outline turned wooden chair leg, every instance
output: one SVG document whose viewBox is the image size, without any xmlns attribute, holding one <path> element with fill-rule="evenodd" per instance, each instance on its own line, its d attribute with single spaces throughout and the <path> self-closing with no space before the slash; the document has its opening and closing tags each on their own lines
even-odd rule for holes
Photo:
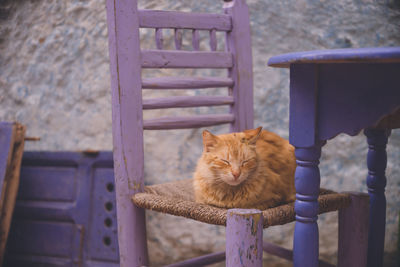
<svg viewBox="0 0 400 267">
<path fill-rule="evenodd" d="M 339 230 L 338 253 L 338 267 L 345 267 L 349 266 L 356 267 L 367 267 L 368 236 L 369 216 L 369 198 L 368 194 L 353 192 L 351 192 L 351 203 L 349 207 L 339 210 Z"/>
<path fill-rule="evenodd" d="M 227 214 L 226 237 L 226 267 L 233 267 L 244 266 L 249 267 L 262 267 L 263 241 L 263 217 L 261 211 L 253 209 L 230 209 Z"/>
</svg>

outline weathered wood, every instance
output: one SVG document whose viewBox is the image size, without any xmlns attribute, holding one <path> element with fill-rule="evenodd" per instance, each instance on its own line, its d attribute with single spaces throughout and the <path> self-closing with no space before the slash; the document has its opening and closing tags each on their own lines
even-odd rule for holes
<svg viewBox="0 0 400 267">
<path fill-rule="evenodd" d="M 141 64 L 143 68 L 228 68 L 232 67 L 233 63 L 232 58 L 232 54 L 228 52 L 219 52 L 191 51 L 171 51 L 149 50 L 142 50 L 141 57 Z"/>
<path fill-rule="evenodd" d="M 262 267 L 263 242 L 262 240 L 263 230 L 263 217 L 261 211 L 253 209 L 231 209 L 227 211 L 226 236 L 226 266 L 229 267 L 245 266 L 252 267 Z"/>
<path fill-rule="evenodd" d="M 156 45 L 157 49 L 162 50 L 163 48 L 163 36 L 162 29 L 158 28 L 156 29 L 155 30 L 155 35 Z"/>
<path fill-rule="evenodd" d="M 113 156 L 111 151 L 87 154 L 79 152 L 56 151 L 24 151 L 23 155 L 18 193 L 7 244 L 4 266 L 28 267 L 35 266 L 81 267 L 88 266 L 98 267 L 103 266 L 114 267 L 119 266 L 119 260 L 115 195 L 113 167 Z"/>
<path fill-rule="evenodd" d="M 227 33 L 226 46 L 228 51 L 232 53 L 234 58 L 234 63 L 232 68 L 229 72 L 229 76 L 234 80 L 234 86 L 230 88 L 230 94 L 235 98 L 235 104 L 232 106 L 231 111 L 237 119 L 231 126 L 231 130 L 236 132 L 248 129 L 253 128 L 253 119 L 254 115 L 253 106 L 253 81 L 252 60 L 250 20 L 249 17 L 248 7 L 245 0 L 236 0 L 234 1 L 224 3 L 225 13 L 232 17 L 232 31 Z"/>
<path fill-rule="evenodd" d="M 143 109 L 152 109 L 173 108 L 191 107 L 208 106 L 228 105 L 234 103 L 233 97 L 229 96 L 175 96 L 171 97 L 146 99 L 143 100 Z"/>
<path fill-rule="evenodd" d="M 231 12 L 236 17 L 235 22 L 236 31 L 232 31 L 233 22 L 230 14 L 207 14 L 166 11 L 137 10 L 137 0 L 107 0 L 107 10 L 110 52 L 113 117 L 113 137 L 119 237 L 121 267 L 148 265 L 147 257 L 146 236 L 144 211 L 129 203 L 128 197 L 143 190 L 143 140 L 142 129 L 179 129 L 203 127 L 228 123 L 236 123 L 231 129 L 238 131 L 253 127 L 253 108 L 251 50 L 248 10 L 243 0 L 235 0 L 235 7 L 227 7 L 227 13 Z M 141 79 L 140 75 L 142 68 L 230 68 L 231 78 L 177 78 Z M 143 121 L 142 109 L 153 108 L 182 107 L 204 105 L 219 105 L 228 104 L 233 106 L 231 114 L 202 115 L 183 117 L 166 117 Z M 210 98 L 206 96 L 194 99 L 190 97 L 171 99 L 146 100 L 142 102 L 141 89 L 183 89 L 221 87 L 232 87 L 230 96 Z M 210 30 L 210 51 L 163 51 L 162 36 L 161 30 L 166 28 L 175 29 L 174 43 L 177 50 L 182 49 L 182 35 L 180 29 L 193 29 L 193 50 L 200 50 L 199 30 Z M 156 29 L 156 46 L 158 50 L 140 50 L 139 39 L 139 27 Z M 217 52 L 217 44 L 216 31 L 228 31 L 231 42 L 227 52 Z M 259 245 L 257 252 L 257 264 L 262 261 L 262 250 Z M 235 118 L 237 116 L 244 119 L 243 123 L 237 123 Z M 262 230 L 257 230 L 258 237 L 262 234 Z M 262 218 L 255 228 L 262 225 Z M 257 242 L 262 242 L 262 238 L 258 238 Z"/>
<path fill-rule="evenodd" d="M 178 29 L 175 29 L 174 32 L 174 39 L 175 47 L 177 50 L 181 50 L 182 44 L 182 30 Z"/>
<path fill-rule="evenodd" d="M 1 188 L 0 203 L 0 266 L 2 264 L 6 245 L 12 217 L 16 200 L 20 178 L 20 168 L 22 159 L 24 144 L 25 127 L 17 123 L 4 123 L 0 123 L 0 184 Z"/>
<path fill-rule="evenodd" d="M 189 13 L 173 11 L 144 10 L 139 10 L 139 23 L 140 27 L 145 28 L 170 28 L 191 29 L 208 30 L 215 29 L 219 31 L 230 31 L 232 27 L 231 19 L 229 15 L 221 14 L 199 13 Z"/>
<path fill-rule="evenodd" d="M 199 31 L 197 30 L 193 30 L 192 33 L 192 44 L 193 48 L 195 51 L 199 51 L 200 47 L 200 42 Z"/>
<path fill-rule="evenodd" d="M 137 1 L 121 1 L 107 0 L 107 13 L 112 94 L 113 151 L 116 192 L 118 229 L 118 236 L 121 267 L 140 266 L 148 266 L 148 258 L 144 210 L 137 207 L 131 202 L 131 196 L 144 189 L 144 163 L 142 117 L 142 99 L 140 55 L 139 22 L 137 14 Z"/>
<path fill-rule="evenodd" d="M 211 51 L 216 51 L 217 49 L 217 42 L 216 31 L 217 30 L 213 29 L 211 30 L 210 31 L 210 47 Z"/>
<path fill-rule="evenodd" d="M 225 260 L 225 251 L 221 252 L 213 253 L 197 257 L 183 261 L 174 263 L 166 266 L 164 267 L 200 267 L 214 263 L 220 262 Z"/>
<path fill-rule="evenodd" d="M 158 78 L 142 78 L 142 88 L 147 89 L 192 89 L 207 88 L 226 87 L 233 86 L 234 82 L 231 78 L 202 77 L 162 77 Z"/>
<path fill-rule="evenodd" d="M 144 125 L 143 129 L 148 130 L 156 130 L 175 129 L 179 129 L 196 128 L 205 127 L 233 122 L 235 117 L 231 114 L 215 114 L 213 115 L 202 115 L 182 117 L 165 117 L 154 119 L 144 120 Z"/>
<path fill-rule="evenodd" d="M 368 233 L 369 217 L 369 198 L 368 194 L 358 193 L 353 192 L 351 196 L 352 201 L 349 207 L 339 210 L 339 230 L 338 253 L 338 267 L 363 267 L 367 266 Z"/>
</svg>

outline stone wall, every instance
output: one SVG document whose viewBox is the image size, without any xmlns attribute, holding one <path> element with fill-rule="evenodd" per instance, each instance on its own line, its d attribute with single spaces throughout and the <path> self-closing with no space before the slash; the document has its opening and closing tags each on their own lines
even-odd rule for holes
<svg viewBox="0 0 400 267">
<path fill-rule="evenodd" d="M 0 0 L 0 120 L 16 120 L 28 125 L 28 135 L 41 137 L 41 142 L 27 143 L 26 150 L 82 150 L 89 149 L 112 150 L 110 89 L 105 1 L 89 0 L 47 0 L 25 1 Z M 270 68 L 265 65 L 269 57 L 286 52 L 319 49 L 400 45 L 400 3 L 396 0 L 339 0 L 335 1 L 295 0 L 248 0 L 251 16 L 255 103 L 255 123 L 288 138 L 288 95 L 289 79 L 287 70 Z M 150 255 L 154 266 L 195 255 L 224 249 L 224 228 L 185 220 L 152 212 L 147 212 L 148 234 Z M 146 132 L 145 140 L 146 160 L 145 172 L 148 184 L 182 178 L 190 177 L 201 150 L 201 130 Z M 367 148 L 364 135 L 353 137 L 341 135 L 324 146 L 321 166 L 322 186 L 341 191 L 356 190 L 365 192 L 365 157 Z M 397 246 L 400 197 L 400 130 L 394 130 L 388 144 L 387 193 L 388 198 L 385 266 L 397 266 L 394 262 Z M 203 12 L 220 12 L 223 1 L 207 0 L 166 1 L 142 0 L 139 4 L 141 8 L 164 9 Z M 336 262 L 337 214 L 320 215 L 320 256 L 332 263 Z M 266 239 L 290 248 L 294 224 L 284 226 L 267 229 L 264 234 Z M 152 33 L 143 30 L 142 44 L 155 47 Z M 272 266 L 291 266 L 286 262 L 269 256 L 266 260 Z M 227 131 L 228 127 L 213 127 L 213 132 L 220 133 Z M 143 92 L 146 97 L 162 95 L 160 92 Z M 221 72 L 201 71 L 205 75 L 221 75 Z M 203 113 L 204 109 L 189 109 L 189 113 Z M 160 112 L 150 112 L 145 117 L 162 114 Z M 160 74 L 171 75 L 172 71 L 161 71 Z M 181 111 L 168 110 L 163 112 L 174 114 Z M 190 43 L 190 37 L 185 39 L 184 46 Z M 147 70 L 143 75 L 155 75 Z M 190 94 L 174 91 L 173 94 Z M 195 71 L 187 70 L 190 75 Z"/>
</svg>

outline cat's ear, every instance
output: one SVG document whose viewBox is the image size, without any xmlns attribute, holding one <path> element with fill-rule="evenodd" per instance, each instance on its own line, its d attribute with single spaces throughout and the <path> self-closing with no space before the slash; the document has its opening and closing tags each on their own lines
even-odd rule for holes
<svg viewBox="0 0 400 267">
<path fill-rule="evenodd" d="M 245 130 L 244 132 L 245 136 L 248 141 L 249 144 L 251 145 L 255 145 L 262 131 L 262 127 L 259 127 L 255 129 Z"/>
<path fill-rule="evenodd" d="M 218 142 L 218 137 L 214 135 L 210 132 L 206 130 L 204 130 L 202 134 L 203 138 L 203 141 L 204 151 L 209 152 L 215 147 Z"/>
</svg>

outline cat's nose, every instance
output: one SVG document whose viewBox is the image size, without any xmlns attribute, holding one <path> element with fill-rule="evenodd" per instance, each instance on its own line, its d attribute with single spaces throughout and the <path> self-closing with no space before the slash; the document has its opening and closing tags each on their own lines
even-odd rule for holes
<svg viewBox="0 0 400 267">
<path fill-rule="evenodd" d="M 232 174 L 234 178 L 234 180 L 237 180 L 239 177 L 241 173 L 239 169 L 238 171 L 232 171 Z"/>
</svg>

